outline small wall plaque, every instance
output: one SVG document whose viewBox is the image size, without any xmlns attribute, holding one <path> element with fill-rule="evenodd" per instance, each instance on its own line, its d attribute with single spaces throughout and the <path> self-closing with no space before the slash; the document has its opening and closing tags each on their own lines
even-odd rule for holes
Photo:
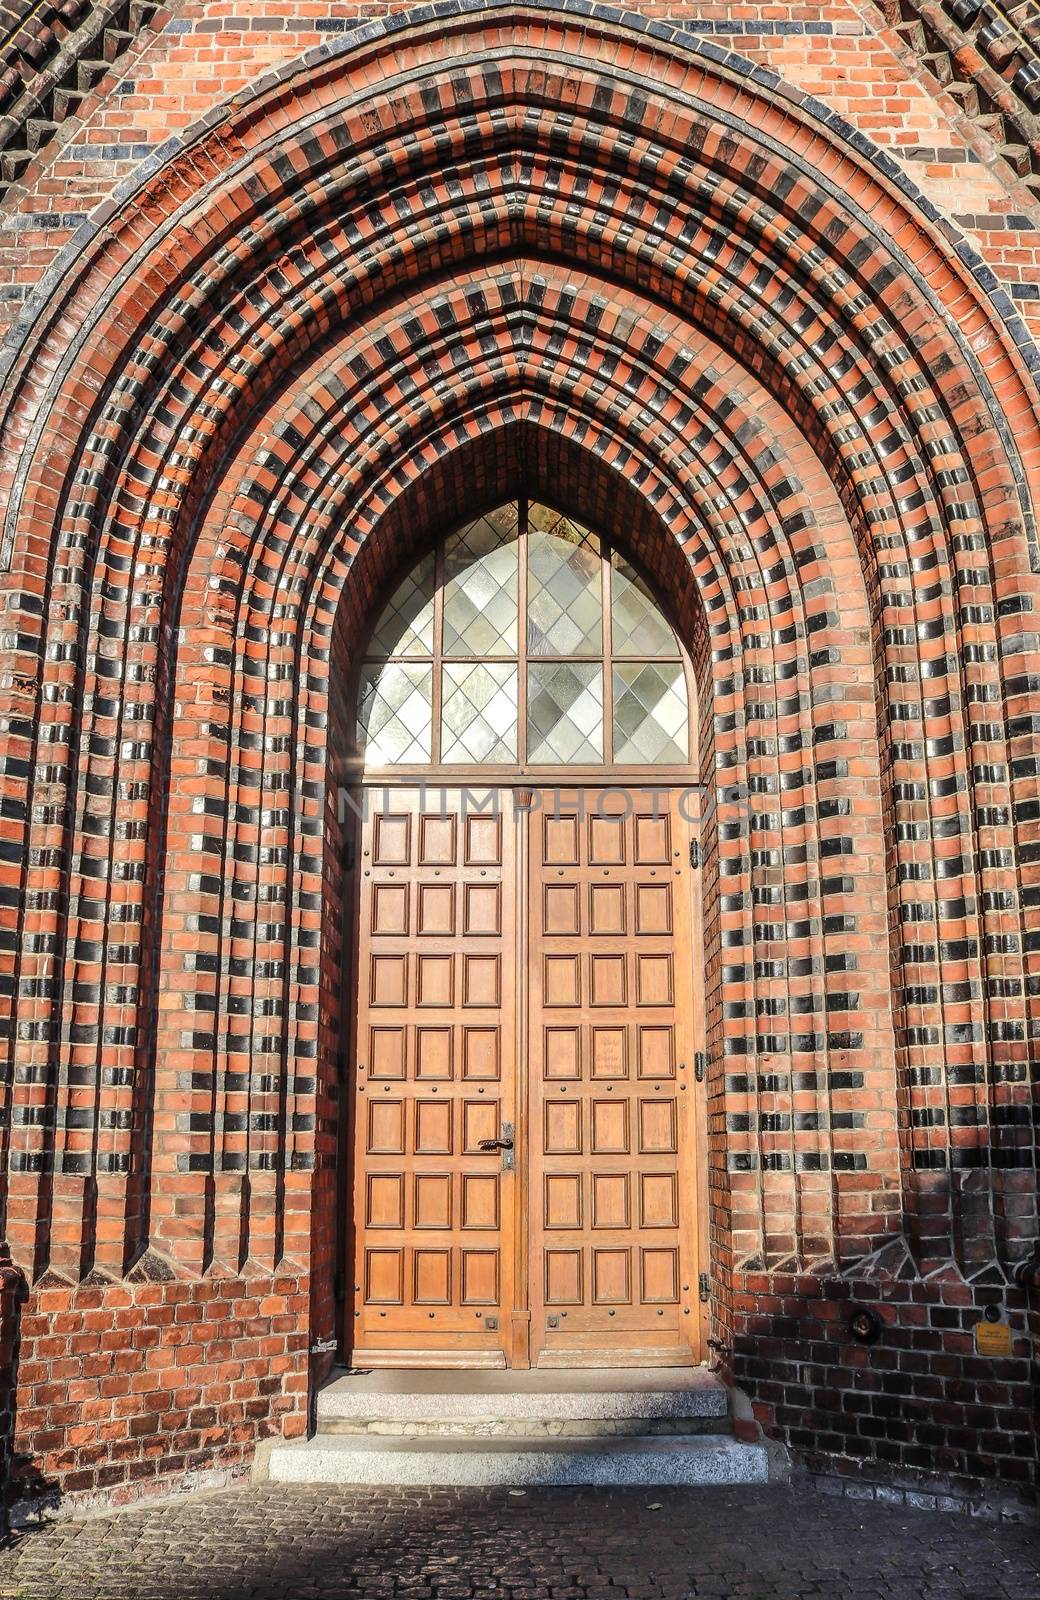
<svg viewBox="0 0 1040 1600">
<path fill-rule="evenodd" d="M 978 1355 L 993 1358 L 1010 1356 L 1012 1352 L 1012 1332 L 1009 1324 L 1001 1320 L 996 1321 L 982 1320 L 975 1324 L 974 1329 L 975 1350 Z"/>
</svg>

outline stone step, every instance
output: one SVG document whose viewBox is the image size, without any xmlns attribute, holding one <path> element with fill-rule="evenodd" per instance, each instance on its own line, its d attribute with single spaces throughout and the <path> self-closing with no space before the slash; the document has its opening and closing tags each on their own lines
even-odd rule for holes
<svg viewBox="0 0 1040 1600">
<path fill-rule="evenodd" d="M 519 1487 L 578 1485 L 621 1486 L 688 1486 L 768 1482 L 768 1456 L 763 1446 L 740 1443 L 721 1434 L 678 1438 L 644 1437 L 621 1439 L 523 1439 L 503 1437 L 478 1440 L 434 1436 L 410 1439 L 318 1434 L 311 1439 L 289 1443 L 274 1442 L 257 1464 L 257 1474 L 275 1482 L 339 1484 L 376 1486 Z"/>
<path fill-rule="evenodd" d="M 432 1436 L 475 1439 L 500 1437 L 528 1439 L 637 1437 L 660 1436 L 720 1435 L 731 1430 L 727 1417 L 683 1417 L 661 1418 L 636 1416 L 613 1418 L 528 1418 L 490 1419 L 475 1417 L 458 1420 L 426 1419 L 403 1421 L 327 1417 L 321 1420 L 318 1431 L 321 1435 L 348 1435 L 356 1437 L 417 1438 Z"/>
<path fill-rule="evenodd" d="M 318 1432 L 327 1433 L 470 1431 L 476 1436 L 507 1432 L 542 1435 L 588 1423 L 585 1433 L 636 1432 L 650 1433 L 672 1426 L 693 1432 L 705 1424 L 720 1433 L 728 1426 L 728 1393 L 724 1385 L 704 1368 L 500 1371 L 474 1370 L 385 1370 L 336 1376 L 315 1397 Z"/>
</svg>

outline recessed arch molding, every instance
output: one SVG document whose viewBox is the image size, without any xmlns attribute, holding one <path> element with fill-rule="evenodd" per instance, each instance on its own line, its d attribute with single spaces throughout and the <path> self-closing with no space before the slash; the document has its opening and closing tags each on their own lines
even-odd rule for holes
<svg viewBox="0 0 1040 1600">
<path fill-rule="evenodd" d="M 864 1413 L 821 1399 L 810 1424 L 785 1388 L 809 1360 L 852 1389 L 845 1320 L 851 1302 L 881 1301 L 886 1351 L 914 1350 L 922 1307 L 937 1338 L 951 1302 L 969 1318 L 996 1293 L 1021 1317 L 1010 1276 L 1036 1243 L 1037 736 L 1037 352 L 983 266 L 888 161 L 830 112 L 709 41 L 599 7 L 425 7 L 355 33 L 263 79 L 190 135 L 165 145 L 61 256 L 7 346 L 0 451 L 5 511 L 0 584 L 6 669 L 0 688 L 5 893 L 0 907 L 8 1241 L 42 1311 L 128 1307 L 142 1328 L 210 1299 L 258 1325 L 274 1382 L 263 1415 L 226 1406 L 215 1443 L 186 1412 L 160 1425 L 185 1462 L 232 1461 L 266 1431 L 300 1431 L 335 1328 L 343 1036 L 344 851 L 337 775 L 349 742 L 347 685 L 360 639 L 388 585 L 435 533 L 526 488 L 610 532 L 667 594 L 697 670 L 702 728 L 711 1295 L 716 1347 L 770 1433 L 845 1471 L 931 1470 L 1022 1485 L 1029 1476 L 1026 1353 L 1016 1356 L 1002 1428 L 1012 1443 L 995 1465 L 946 1432 L 926 1461 L 866 1390 Z M 112 1470 L 104 1448 L 84 1467 L 46 1445 L 53 1472 Z M 25 1452 L 51 1423 L 30 1411 Z M 210 1359 L 200 1333 L 188 1363 L 201 1374 Z M 28 1340 L 19 1382 L 43 1367 Z"/>
</svg>

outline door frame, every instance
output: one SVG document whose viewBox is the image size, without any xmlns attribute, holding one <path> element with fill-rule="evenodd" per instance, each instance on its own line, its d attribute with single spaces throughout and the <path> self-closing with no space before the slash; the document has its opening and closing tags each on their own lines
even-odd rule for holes
<svg viewBox="0 0 1040 1600">
<path fill-rule="evenodd" d="M 356 1070 L 359 1014 L 361 874 L 359 850 L 365 791 L 468 789 L 514 791 L 514 805 L 524 813 L 514 854 L 517 947 L 522 950 L 527 933 L 531 818 L 533 793 L 628 787 L 672 793 L 677 789 L 696 797 L 697 819 L 690 822 L 691 870 L 687 879 L 689 895 L 691 985 L 695 1055 L 688 1128 L 690 1174 L 689 1191 L 695 1209 L 690 1235 L 692 1266 L 693 1364 L 704 1364 L 708 1358 L 709 1306 L 706 1290 L 710 1257 L 710 1196 L 708 1187 L 707 1068 L 701 833 L 703 828 L 702 798 L 709 787 L 693 778 L 688 769 L 645 768 L 466 769 L 429 766 L 364 776 L 353 772 L 343 850 L 343 903 L 341 1049 L 338 1054 L 337 1199 L 335 1275 L 341 1290 L 336 1297 L 336 1326 L 339 1362 L 351 1366 L 353 1347 L 357 1177 L 354 1156 L 358 1099 Z M 526 972 L 521 966 L 515 988 L 516 1019 L 516 1215 L 524 1221 L 514 1229 L 513 1253 L 514 1299 L 524 1301 L 523 1307 L 502 1307 L 502 1316 L 510 1321 L 507 1367 L 520 1370 L 531 1366 L 530 1245 L 530 1087 L 528 1073 L 530 993 Z"/>
</svg>

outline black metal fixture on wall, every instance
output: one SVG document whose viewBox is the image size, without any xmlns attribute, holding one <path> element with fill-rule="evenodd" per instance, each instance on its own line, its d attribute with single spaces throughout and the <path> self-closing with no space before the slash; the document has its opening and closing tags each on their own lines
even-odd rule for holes
<svg viewBox="0 0 1040 1600">
<path fill-rule="evenodd" d="M 850 1316 L 848 1326 L 850 1335 L 857 1343 L 868 1345 L 875 1343 L 881 1331 L 881 1321 L 874 1312 L 866 1308 L 855 1308 Z"/>
</svg>

